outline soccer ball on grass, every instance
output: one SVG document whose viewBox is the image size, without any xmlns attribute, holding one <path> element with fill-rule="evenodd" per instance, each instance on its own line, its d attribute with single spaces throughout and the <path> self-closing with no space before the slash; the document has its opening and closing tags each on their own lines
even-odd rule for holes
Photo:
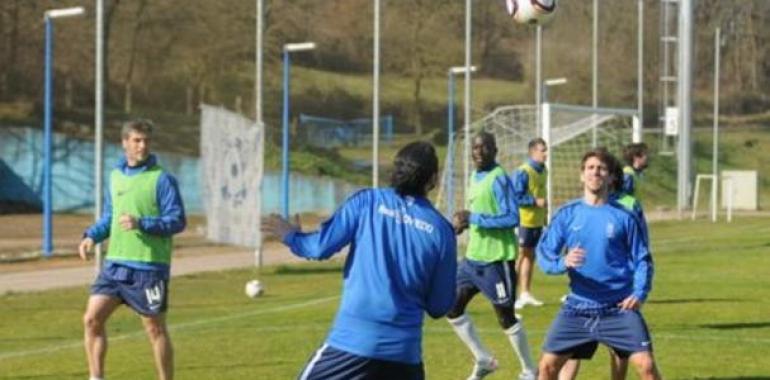
<svg viewBox="0 0 770 380">
<path fill-rule="evenodd" d="M 246 283 L 245 288 L 245 292 L 247 296 L 251 298 L 255 298 L 261 296 L 264 292 L 264 288 L 262 284 L 259 280 L 251 280 Z"/>
</svg>

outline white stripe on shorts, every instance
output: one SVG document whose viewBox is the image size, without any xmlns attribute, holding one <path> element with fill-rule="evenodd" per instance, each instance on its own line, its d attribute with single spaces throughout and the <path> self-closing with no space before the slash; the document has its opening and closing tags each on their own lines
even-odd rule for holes
<svg viewBox="0 0 770 380">
<path fill-rule="evenodd" d="M 321 357 L 323 353 L 328 346 L 325 342 L 316 352 L 313 357 L 308 363 L 305 368 L 299 380 L 306 380 L 311 373 L 313 368 L 318 361 Z"/>
</svg>

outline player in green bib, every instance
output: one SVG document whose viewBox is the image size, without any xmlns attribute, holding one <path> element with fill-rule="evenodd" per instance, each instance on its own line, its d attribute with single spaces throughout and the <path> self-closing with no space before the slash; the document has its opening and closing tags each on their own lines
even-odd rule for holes
<svg viewBox="0 0 770 380">
<path fill-rule="evenodd" d="M 80 257 L 86 260 L 94 244 L 109 238 L 109 245 L 104 264 L 92 287 L 84 317 L 85 345 L 91 380 L 104 380 L 104 365 L 107 348 L 106 322 L 117 307 L 124 303 L 133 309 L 140 316 L 152 346 L 158 379 L 168 380 L 173 378 L 173 349 L 166 325 L 166 315 L 173 235 L 182 231 L 186 224 L 184 208 L 176 180 L 158 164 L 155 156 L 149 151 L 153 125 L 146 120 L 136 120 L 125 123 L 122 130 L 122 143 L 125 155 L 111 173 L 102 216 L 99 221 L 87 229 L 79 247 Z"/>
<path fill-rule="evenodd" d="M 470 318 L 465 312 L 467 305 L 479 291 L 492 303 L 500 325 L 515 351 L 521 366 L 520 379 L 536 379 L 536 367 L 532 359 L 525 329 L 514 313 L 516 286 L 515 262 L 518 249 L 514 229 L 519 222 L 517 205 L 513 198 L 511 182 L 505 171 L 495 161 L 497 149 L 494 135 L 482 131 L 474 137 L 472 144 L 472 156 L 476 170 L 472 174 L 467 195 L 467 210 L 458 211 L 453 218 L 453 224 L 458 234 L 467 229 L 469 233 L 465 258 L 458 267 L 457 282 L 457 298 L 454 306 L 447 316 L 449 322 L 458 336 L 472 352 L 476 363 L 468 380 L 478 380 L 494 372 L 499 363 L 481 342 Z"/>
</svg>

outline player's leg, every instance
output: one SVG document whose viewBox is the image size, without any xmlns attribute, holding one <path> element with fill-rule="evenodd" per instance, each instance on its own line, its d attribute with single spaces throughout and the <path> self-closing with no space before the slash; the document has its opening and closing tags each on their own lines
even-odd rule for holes
<svg viewBox="0 0 770 380">
<path fill-rule="evenodd" d="M 576 379 L 580 368 L 581 361 L 578 359 L 568 359 L 564 364 L 559 372 L 558 379 L 561 380 L 572 380 Z"/>
<path fill-rule="evenodd" d="M 538 371 L 538 380 L 558 380 L 559 376 L 559 372 L 563 366 L 569 359 L 569 355 L 564 355 L 548 352 L 544 352 L 539 362 Z"/>
<path fill-rule="evenodd" d="M 658 380 L 662 378 L 657 368 L 653 355 L 651 351 L 644 351 L 631 354 L 628 360 L 633 364 L 641 380 Z"/>
<path fill-rule="evenodd" d="M 450 311 L 447 315 L 447 319 L 450 324 L 457 335 L 461 340 L 471 351 L 475 361 L 473 372 L 468 379 L 480 379 L 497 370 L 497 363 L 492 354 L 483 344 L 479 336 L 471 319 L 465 312 L 467 305 L 479 291 L 479 287 L 475 286 L 477 271 L 465 260 L 459 264 L 457 279 L 457 295 L 454 307 Z"/>
<path fill-rule="evenodd" d="M 166 322 L 166 313 L 162 313 L 152 316 L 142 316 L 141 318 L 146 332 L 152 346 L 158 379 L 163 380 L 169 380 L 173 379 L 173 348 Z"/>
<path fill-rule="evenodd" d="M 525 379 L 535 379 L 536 365 L 532 358 L 527 336 L 523 323 L 519 321 L 514 312 L 514 308 L 517 279 L 514 261 L 505 261 L 486 268 L 485 285 L 481 290 L 492 303 L 499 324 L 507 337 L 519 360 L 522 370 L 520 378 Z M 491 290 L 494 285 L 494 291 Z"/>
<path fill-rule="evenodd" d="M 535 248 L 542 232 L 542 228 L 535 228 L 519 227 L 519 256 L 517 264 L 517 271 L 519 282 L 520 295 L 517 300 L 515 308 L 520 309 L 527 305 L 538 306 L 542 306 L 543 303 L 535 298 L 531 293 L 531 286 L 534 264 Z"/>
<path fill-rule="evenodd" d="M 613 350 L 609 348 L 611 379 L 614 380 L 625 380 L 627 375 L 628 361 L 628 357 L 623 357 Z"/>
<path fill-rule="evenodd" d="M 90 378 L 100 379 L 104 377 L 104 364 L 108 345 L 105 325 L 108 318 L 121 303 L 120 299 L 112 296 L 101 294 L 92 294 L 88 300 L 87 307 L 83 317 L 84 331 L 84 342 L 89 369 Z"/>
</svg>

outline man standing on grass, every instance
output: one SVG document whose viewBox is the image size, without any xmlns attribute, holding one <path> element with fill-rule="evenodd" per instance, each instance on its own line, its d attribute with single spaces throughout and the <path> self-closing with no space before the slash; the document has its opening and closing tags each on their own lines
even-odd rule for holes
<svg viewBox="0 0 770 380">
<path fill-rule="evenodd" d="M 649 162 L 649 154 L 647 145 L 644 143 L 633 143 L 624 147 L 623 156 L 626 164 L 623 168 L 624 175 L 622 192 L 626 194 L 635 197 L 638 201 L 640 198 L 640 193 L 639 188 L 641 179 L 644 171 L 647 167 Z"/>
<path fill-rule="evenodd" d="M 472 144 L 472 156 L 476 170 L 472 173 L 468 196 L 469 210 L 461 210 L 455 214 L 453 223 L 458 234 L 469 228 L 469 235 L 465 258 L 458 267 L 457 300 L 447 317 L 456 334 L 471 351 L 476 362 L 469 380 L 478 380 L 494 372 L 498 368 L 497 360 L 482 344 L 470 318 L 464 311 L 468 304 L 479 291 L 492 303 L 500 326 L 509 340 L 520 362 L 521 370 L 519 378 L 523 380 L 534 379 L 536 370 L 531 356 L 525 329 L 514 313 L 516 290 L 516 279 L 515 262 L 517 254 L 516 238 L 513 230 L 518 223 L 518 208 L 513 198 L 511 182 L 505 171 L 495 161 L 497 149 L 494 135 L 483 131 L 474 137 Z"/>
<path fill-rule="evenodd" d="M 149 154 L 153 127 L 151 121 L 138 119 L 124 123 L 122 130 L 122 143 L 125 155 L 111 173 L 108 192 L 105 196 L 104 211 L 100 220 L 87 229 L 79 246 L 80 257 L 85 260 L 95 244 L 109 238 L 109 247 L 103 267 L 93 285 L 83 320 L 85 331 L 85 345 L 91 380 L 104 380 L 105 357 L 107 350 L 106 322 L 115 309 L 124 302 L 139 314 L 152 346 L 158 380 L 169 380 L 173 378 L 173 350 L 166 324 L 166 313 L 173 235 L 182 231 L 186 224 L 184 208 L 176 180 L 158 164 L 155 155 Z"/>
<path fill-rule="evenodd" d="M 540 380 L 555 380 L 565 362 L 571 358 L 587 359 L 593 355 L 599 342 L 605 344 L 621 357 L 628 357 L 642 379 L 660 379 L 653 355 L 650 335 L 643 317 L 639 311 L 651 288 L 653 273 L 652 258 L 639 220 L 621 205 L 609 199 L 610 172 L 614 158 L 604 149 L 596 149 L 586 153 L 581 162 L 581 179 L 584 190 L 584 196 L 565 205 L 556 213 L 537 248 L 537 263 L 546 274 L 569 274 L 571 291 L 547 334 L 539 367 Z M 567 254 L 562 256 L 562 249 L 567 249 Z"/>
<path fill-rule="evenodd" d="M 520 294 L 516 302 L 515 309 L 521 309 L 527 305 L 542 306 L 542 302 L 534 297 L 531 293 L 532 270 L 534 266 L 534 254 L 537 243 L 542 233 L 546 218 L 547 196 L 547 175 L 545 164 L 547 157 L 547 143 L 541 138 L 535 138 L 528 143 L 528 160 L 517 169 L 513 176 L 513 182 L 514 196 L 519 208 L 520 221 L 518 231 L 519 246 L 521 255 L 517 263 L 517 272 L 519 279 Z"/>
<path fill-rule="evenodd" d="M 424 380 L 421 343 L 424 312 L 437 319 L 448 312 L 455 299 L 456 239 L 452 227 L 432 205 L 426 196 L 438 180 L 438 160 L 433 146 L 424 142 L 415 142 L 404 147 L 396 155 L 390 188 L 361 190 L 353 195 L 315 232 L 303 233 L 299 227 L 276 215 L 271 216 L 263 225 L 265 234 L 279 237 L 296 256 L 317 260 L 328 259 L 346 246 L 350 246 L 345 264 L 342 300 L 333 326 L 325 342 L 310 359 L 299 376 L 301 380 L 395 379 L 402 380 Z"/>
</svg>

